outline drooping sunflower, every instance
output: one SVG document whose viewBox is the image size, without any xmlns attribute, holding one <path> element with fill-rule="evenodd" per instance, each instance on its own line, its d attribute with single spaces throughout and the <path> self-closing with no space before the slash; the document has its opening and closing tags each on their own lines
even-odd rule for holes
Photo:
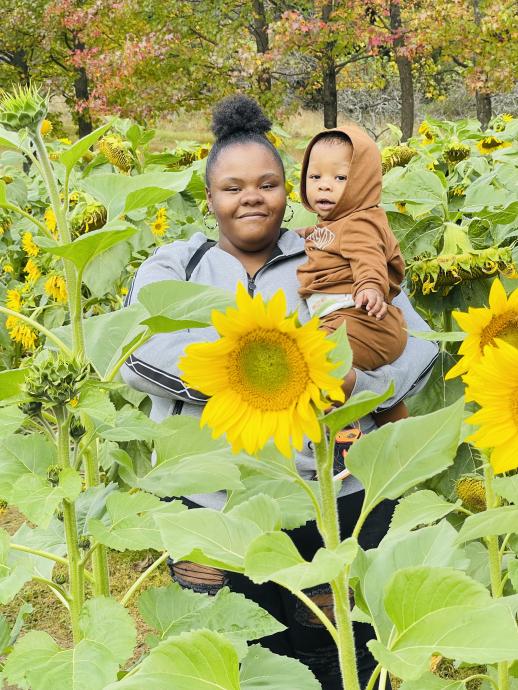
<svg viewBox="0 0 518 690">
<path fill-rule="evenodd" d="M 301 450 L 304 434 L 317 443 L 322 436 L 316 413 L 330 405 L 323 392 L 334 400 L 343 401 L 342 381 L 331 374 L 335 365 L 326 358 L 334 345 L 318 327 L 318 319 L 313 319 L 301 327 L 297 324 L 296 315 L 286 316 L 286 301 L 284 293 L 280 289 L 266 305 L 261 296 L 250 297 L 243 285 L 239 283 L 236 296 L 237 308 L 229 308 L 225 314 L 215 311 L 212 315 L 213 324 L 221 337 L 217 342 L 189 345 L 179 365 L 184 379 L 188 385 L 210 396 L 201 418 L 201 424 L 211 426 L 215 439 L 225 433 L 235 453 L 244 448 L 248 453 L 254 453 L 262 448 L 269 439 L 273 439 L 278 449 L 288 458 L 291 454 L 291 447 Z"/>
<path fill-rule="evenodd" d="M 461 360 L 446 374 L 445 378 L 450 379 L 467 372 L 482 359 L 486 346 L 497 346 L 496 338 L 507 342 L 518 348 L 518 289 L 514 290 L 508 298 L 501 281 L 497 277 L 493 282 L 489 296 L 489 307 L 475 308 L 470 307 L 467 312 L 453 312 L 453 316 L 459 325 L 468 335 L 459 348 L 459 352 L 462 356 Z"/>
<path fill-rule="evenodd" d="M 25 232 L 22 237 L 21 245 L 24 250 L 28 256 L 33 257 L 38 256 L 40 250 L 38 246 L 34 242 L 32 233 L 28 232 Z"/>
<path fill-rule="evenodd" d="M 486 155 L 503 148 L 511 146 L 511 143 L 507 141 L 504 141 L 493 136 L 489 136 L 481 139 L 476 145 L 477 148 L 481 154 Z"/>
<path fill-rule="evenodd" d="M 467 385 L 467 399 L 476 401 L 481 408 L 466 421 L 480 427 L 468 439 L 481 449 L 490 449 L 490 461 L 495 473 L 507 472 L 518 468 L 518 349 L 509 343 L 496 338 L 496 347 L 486 348 L 483 359 L 463 377 Z"/>
</svg>

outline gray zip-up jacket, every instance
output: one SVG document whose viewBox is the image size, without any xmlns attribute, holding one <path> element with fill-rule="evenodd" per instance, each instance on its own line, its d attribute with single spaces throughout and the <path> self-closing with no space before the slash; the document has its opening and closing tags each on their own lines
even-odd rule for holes
<svg viewBox="0 0 518 690">
<path fill-rule="evenodd" d="M 127 384 L 150 395 L 152 403 L 151 418 L 157 422 L 172 414 L 187 414 L 200 416 L 206 398 L 185 386 L 179 375 L 178 362 L 188 344 L 215 340 L 219 337 L 213 327 L 157 334 L 135 352 L 121 368 L 121 376 Z M 310 319 L 305 303 L 298 294 L 297 267 L 305 261 L 304 240 L 294 231 L 283 231 L 270 260 L 253 276 L 249 276 L 240 261 L 214 244 L 204 252 L 188 278 L 194 282 L 235 291 L 238 283 L 243 283 L 251 294 L 259 292 L 268 300 L 280 287 L 284 290 L 289 311 L 298 311 L 300 322 Z M 356 371 L 355 393 L 368 390 L 377 393 L 384 392 L 392 380 L 395 386 L 395 395 L 381 406 L 388 409 L 404 398 L 421 390 L 428 378 L 438 353 L 438 346 L 431 341 L 419 340 L 410 336 L 403 354 L 393 363 L 372 371 Z M 185 280 L 189 262 L 197 250 L 208 241 L 202 233 L 196 233 L 188 241 L 177 241 L 159 248 L 138 269 L 126 302 L 132 304 L 143 286 L 162 280 Z M 401 309 L 410 330 L 421 331 L 430 330 L 425 321 L 415 312 L 403 291 L 393 301 Z M 311 443 L 307 442 L 296 458 L 297 466 L 302 477 L 311 478 L 315 468 Z M 224 491 L 219 493 L 188 496 L 191 500 L 208 507 L 221 508 L 225 499 Z M 361 488 L 356 480 L 350 476 L 343 484 L 342 493 L 351 493 Z M 368 432 L 376 428 L 373 419 L 368 415 L 360 421 L 363 432 Z"/>
</svg>

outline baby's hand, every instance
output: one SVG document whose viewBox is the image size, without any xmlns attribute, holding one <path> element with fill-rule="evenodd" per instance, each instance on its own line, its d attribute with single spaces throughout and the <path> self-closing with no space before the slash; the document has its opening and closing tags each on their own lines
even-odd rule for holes
<svg viewBox="0 0 518 690">
<path fill-rule="evenodd" d="M 366 307 L 365 308 L 369 316 L 374 316 L 379 320 L 383 319 L 386 316 L 388 307 L 384 300 L 382 293 L 377 290 L 372 288 L 361 290 L 356 294 L 355 303 L 356 308 Z"/>
</svg>

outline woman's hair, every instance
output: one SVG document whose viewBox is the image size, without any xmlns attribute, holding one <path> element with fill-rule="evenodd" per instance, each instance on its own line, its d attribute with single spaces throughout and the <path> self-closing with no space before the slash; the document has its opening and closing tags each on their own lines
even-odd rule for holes
<svg viewBox="0 0 518 690">
<path fill-rule="evenodd" d="M 222 99 L 214 108 L 212 114 L 212 130 L 216 138 L 207 158 L 205 177 L 207 186 L 210 186 L 210 180 L 211 172 L 221 152 L 229 146 L 236 144 L 258 143 L 268 149 L 277 161 L 284 177 L 284 166 L 281 158 L 276 148 L 265 135 L 270 131 L 272 124 L 256 101 L 244 95 L 237 94 Z"/>
</svg>

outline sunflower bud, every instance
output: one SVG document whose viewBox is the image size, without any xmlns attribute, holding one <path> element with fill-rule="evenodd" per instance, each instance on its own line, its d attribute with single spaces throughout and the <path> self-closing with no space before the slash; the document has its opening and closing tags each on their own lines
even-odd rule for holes
<svg viewBox="0 0 518 690">
<path fill-rule="evenodd" d="M 79 548 L 84 550 L 89 549 L 91 544 L 90 539 L 87 535 L 81 535 L 78 540 L 78 544 Z"/>
<path fill-rule="evenodd" d="M 40 413 L 42 407 L 42 403 L 37 401 L 33 401 L 25 403 L 19 405 L 19 409 L 25 414 L 29 416 L 34 416 Z"/>
<path fill-rule="evenodd" d="M 53 580 L 56 584 L 61 585 L 66 584 L 68 581 L 68 576 L 64 573 L 56 573 L 53 578 Z"/>
<path fill-rule="evenodd" d="M 70 222 L 72 233 L 77 236 L 103 227 L 107 219 L 107 210 L 101 203 L 94 201 L 90 203 L 78 203 L 74 209 L 74 213 L 71 217 Z"/>
<path fill-rule="evenodd" d="M 89 365 L 77 360 L 66 360 L 62 354 L 57 355 L 50 351 L 46 351 L 33 362 L 25 381 L 25 390 L 34 400 L 55 405 L 63 405 L 78 396 L 78 392 L 90 373 Z"/>
<path fill-rule="evenodd" d="M 478 475 L 466 475 L 459 478 L 456 483 L 456 492 L 458 497 L 463 502 L 464 506 L 473 512 L 483 512 L 486 508 L 486 499 L 484 481 L 482 477 Z"/>
<path fill-rule="evenodd" d="M 55 511 L 55 515 L 57 519 L 61 522 L 65 521 L 64 520 L 64 513 L 62 508 L 60 508 Z"/>
<path fill-rule="evenodd" d="M 84 426 L 80 422 L 79 420 L 73 417 L 71 422 L 70 429 L 70 434 L 73 439 L 77 441 L 84 435 L 86 431 Z"/>
<path fill-rule="evenodd" d="M 34 135 L 39 132 L 42 121 L 47 113 L 48 107 L 47 99 L 42 96 L 37 88 L 31 85 L 30 87 L 22 86 L 14 89 L 12 94 L 4 91 L 0 92 L 0 124 L 6 129 L 10 131 L 19 131 L 23 129 L 27 129 Z"/>
<path fill-rule="evenodd" d="M 107 135 L 100 140 L 98 145 L 99 149 L 104 155 L 110 163 L 124 172 L 129 172 L 133 165 L 133 158 L 125 143 L 119 135 Z"/>
<path fill-rule="evenodd" d="M 471 152 L 470 147 L 465 144 L 458 142 L 453 142 L 448 146 L 444 149 L 443 154 L 444 159 L 449 163 L 456 163 L 461 161 L 469 157 Z"/>
<path fill-rule="evenodd" d="M 61 466 L 57 465 L 50 465 L 47 469 L 47 479 L 51 485 L 56 486 L 59 484 L 59 479 L 61 470 Z"/>
<path fill-rule="evenodd" d="M 382 172 L 385 173 L 397 166 L 405 167 L 412 158 L 417 155 L 417 151 L 409 146 L 401 145 L 399 146 L 393 146 L 384 148 L 381 153 L 382 161 Z"/>
</svg>

